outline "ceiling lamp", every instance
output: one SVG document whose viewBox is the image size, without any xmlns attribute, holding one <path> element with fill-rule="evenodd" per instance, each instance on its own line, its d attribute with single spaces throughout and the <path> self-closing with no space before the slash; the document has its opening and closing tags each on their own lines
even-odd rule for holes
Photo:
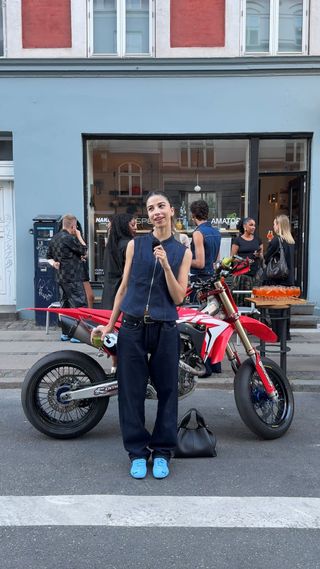
<svg viewBox="0 0 320 569">
<path fill-rule="evenodd" d="M 198 173 L 197 171 L 196 178 L 196 185 L 194 187 L 194 191 L 198 193 L 199 192 L 201 191 L 201 185 L 200 187 L 198 177 Z"/>
</svg>

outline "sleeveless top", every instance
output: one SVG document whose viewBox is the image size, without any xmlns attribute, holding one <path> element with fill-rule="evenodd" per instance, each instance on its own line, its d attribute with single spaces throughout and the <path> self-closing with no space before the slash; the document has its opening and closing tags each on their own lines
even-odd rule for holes
<svg viewBox="0 0 320 569">
<path fill-rule="evenodd" d="M 213 264 L 216 260 L 218 256 L 220 247 L 221 240 L 221 236 L 219 231 L 212 227 L 211 223 L 208 221 L 201 224 L 193 231 L 199 231 L 203 235 L 205 255 L 205 266 L 201 269 L 196 268 L 192 266 L 191 271 L 192 275 L 199 276 L 209 276 L 213 275 Z M 191 248 L 193 259 L 195 258 L 195 248 L 193 239 L 191 243 Z"/>
<path fill-rule="evenodd" d="M 139 318 L 143 317 L 148 299 L 153 272 L 155 265 L 155 258 L 152 249 L 153 234 L 152 233 L 134 238 L 134 250 L 127 291 L 120 308 L 124 312 L 134 317 Z M 149 314 L 154 320 L 165 321 L 173 321 L 177 319 L 177 311 L 176 306 L 169 293 L 163 268 L 159 262 L 157 262 L 149 302 Z M 173 236 L 161 242 L 162 247 L 165 249 L 170 266 L 176 279 L 186 250 L 186 247 L 180 243 Z"/>
</svg>

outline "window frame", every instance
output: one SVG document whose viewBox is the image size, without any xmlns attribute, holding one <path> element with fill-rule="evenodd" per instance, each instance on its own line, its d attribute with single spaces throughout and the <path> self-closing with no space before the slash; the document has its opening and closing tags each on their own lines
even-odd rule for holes
<svg viewBox="0 0 320 569">
<path fill-rule="evenodd" d="M 0 59 L 5 57 L 7 56 L 6 27 L 6 2 L 1 0 L 0 1 L 0 10 L 2 13 L 2 24 L 3 44 L 3 54 L 0 53 Z"/>
<path fill-rule="evenodd" d="M 310 12 L 309 7 L 309 0 L 303 0 L 302 15 L 302 42 L 301 51 L 279 51 L 279 0 L 270 0 L 269 41 L 269 51 L 247 51 L 246 46 L 246 14 L 247 0 L 242 0 L 241 15 L 243 21 L 241 28 L 241 55 L 257 57 L 258 56 L 302 56 L 308 54 L 308 48 L 309 16 Z"/>
<path fill-rule="evenodd" d="M 88 48 L 88 56 L 97 58 L 101 57 L 120 58 L 133 58 L 152 57 L 154 48 L 154 0 L 148 0 L 149 8 L 149 51 L 144 53 L 126 53 L 126 8 L 127 0 L 116 0 L 117 18 L 116 16 L 117 24 L 117 49 L 116 53 L 94 53 L 94 15 L 93 4 L 94 0 L 88 0 L 88 17 L 89 21 L 88 26 L 88 33 L 89 37 Z"/>
</svg>

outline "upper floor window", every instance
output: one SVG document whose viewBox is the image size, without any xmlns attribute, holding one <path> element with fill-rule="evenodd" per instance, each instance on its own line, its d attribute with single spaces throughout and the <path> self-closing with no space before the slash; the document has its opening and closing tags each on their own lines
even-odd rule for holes
<svg viewBox="0 0 320 569">
<path fill-rule="evenodd" d="M 1 0 L 0 1 L 0 57 L 4 55 L 4 8 L 2 3 Z"/>
<path fill-rule="evenodd" d="M 152 0 L 91 0 L 92 12 L 91 24 L 92 50 L 93 54 L 100 55 L 128 56 L 135 55 L 150 55 L 151 51 L 151 16 Z"/>
<path fill-rule="evenodd" d="M 307 0 L 245 0 L 245 9 L 244 13 L 245 27 L 245 53 L 253 53 L 257 54 L 262 53 L 266 53 L 272 55 L 281 54 L 302 53 L 306 53 L 307 15 Z"/>
</svg>

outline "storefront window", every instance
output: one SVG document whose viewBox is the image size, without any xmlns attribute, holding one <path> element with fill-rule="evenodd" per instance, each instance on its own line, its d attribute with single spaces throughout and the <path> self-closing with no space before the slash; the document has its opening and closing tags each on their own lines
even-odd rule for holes
<svg viewBox="0 0 320 569">
<path fill-rule="evenodd" d="M 297 140 L 287 139 L 281 139 L 277 140 L 261 140 L 259 146 L 259 173 L 278 172 L 303 171 L 307 169 L 307 141 L 302 139 Z"/>
<path fill-rule="evenodd" d="M 209 205 L 209 213 L 212 223 L 223 231 L 234 230 L 236 221 L 245 213 L 245 196 L 248 148 L 248 140 L 215 140 L 211 139 L 191 140 L 132 140 L 100 139 L 102 140 L 87 140 L 87 196 L 90 278 L 94 281 L 103 281 L 103 257 L 109 226 L 114 214 L 128 212 L 136 215 L 139 232 L 151 231 L 144 203 L 148 191 L 161 190 L 168 194 L 175 208 L 177 228 L 191 234 L 193 228 L 190 222 L 189 208 L 192 201 L 205 198 Z"/>
</svg>

